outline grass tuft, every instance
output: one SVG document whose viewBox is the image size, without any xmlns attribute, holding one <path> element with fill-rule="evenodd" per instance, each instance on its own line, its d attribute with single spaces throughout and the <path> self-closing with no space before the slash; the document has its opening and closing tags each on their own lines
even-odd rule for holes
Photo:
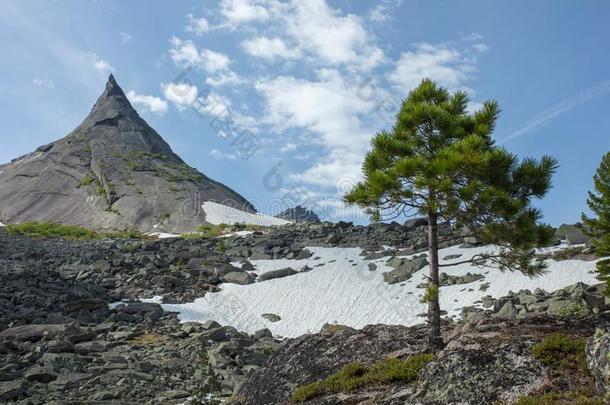
<svg viewBox="0 0 610 405">
<path fill-rule="evenodd" d="M 15 224 L 10 224 L 6 227 L 10 235 L 18 234 L 34 238 L 47 237 L 61 238 L 73 240 L 85 240 L 94 239 L 98 236 L 95 232 L 79 226 L 67 225 L 52 223 L 26 222 L 27 223 Z"/>
<path fill-rule="evenodd" d="M 153 238 L 138 231 L 133 230 L 115 231 L 98 233 L 79 226 L 58 224 L 54 223 L 27 222 L 19 224 L 11 224 L 7 225 L 7 229 L 10 235 L 21 235 L 34 238 L 61 238 L 71 240 L 88 240 L 104 238 L 123 239 L 149 239 Z"/>
<path fill-rule="evenodd" d="M 407 382 L 411 382 L 416 379 L 419 371 L 429 362 L 433 360 L 433 355 L 429 354 L 418 354 L 410 357 L 404 360 L 390 358 L 374 364 L 370 367 L 366 367 L 359 363 L 351 363 L 345 366 L 339 371 L 324 380 L 303 386 L 296 389 L 291 398 L 297 402 L 303 402 L 312 398 L 326 394 L 351 392 L 366 386 L 378 384 L 383 384 L 396 381 Z"/>
<path fill-rule="evenodd" d="M 582 370 L 586 370 L 585 349 L 586 339 L 581 337 L 572 337 L 559 334 L 555 334 L 545 338 L 542 342 L 537 344 L 532 347 L 532 355 L 545 365 L 556 368 L 578 368 Z"/>
</svg>

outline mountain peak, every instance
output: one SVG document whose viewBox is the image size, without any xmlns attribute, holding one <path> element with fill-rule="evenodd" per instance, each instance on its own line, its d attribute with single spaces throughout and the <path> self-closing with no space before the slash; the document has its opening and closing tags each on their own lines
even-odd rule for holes
<svg viewBox="0 0 610 405">
<path fill-rule="evenodd" d="M 126 97 L 123 91 L 117 82 L 113 74 L 110 74 L 108 80 L 106 84 L 105 90 L 102 96 L 112 96 L 112 95 L 126 98 Z"/>
<path fill-rule="evenodd" d="M 274 217 L 291 221 L 300 222 L 318 223 L 321 222 L 318 216 L 311 210 L 299 205 L 295 207 L 286 209 L 281 213 Z"/>
<path fill-rule="evenodd" d="M 187 232 L 206 222 L 206 213 L 201 207 L 204 202 L 211 201 L 252 213 L 257 211 L 246 199 L 228 187 L 211 179 L 185 163 L 172 150 L 168 143 L 136 113 L 114 76 L 110 74 L 105 88 L 85 120 L 67 136 L 57 141 L 39 148 L 33 153 L 1 167 L 0 186 L 0 211 L 4 222 L 56 222 L 80 225 L 96 230 L 137 229 L 146 233 L 154 229 L 169 232 Z"/>
<path fill-rule="evenodd" d="M 126 95 L 121 88 L 112 74 L 110 74 L 104 90 L 97 100 L 84 124 L 91 126 L 95 125 L 97 122 L 102 121 L 120 116 L 139 117 L 137 113 L 129 101 Z"/>
</svg>

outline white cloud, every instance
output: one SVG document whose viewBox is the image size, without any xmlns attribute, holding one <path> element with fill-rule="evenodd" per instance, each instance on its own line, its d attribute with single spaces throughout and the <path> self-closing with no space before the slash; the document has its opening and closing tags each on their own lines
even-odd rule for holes
<svg viewBox="0 0 610 405">
<path fill-rule="evenodd" d="M 125 32 L 120 32 L 121 42 L 125 44 L 131 42 L 133 38 L 129 33 Z"/>
<path fill-rule="evenodd" d="M 105 74 L 111 73 L 115 70 L 113 66 L 107 61 L 102 58 L 96 54 L 92 52 L 88 52 L 88 57 L 91 63 L 93 68 Z"/>
<path fill-rule="evenodd" d="M 318 78 L 314 81 L 298 79 L 291 76 L 283 76 L 272 80 L 260 81 L 255 85 L 256 90 L 264 97 L 266 104 L 266 115 L 264 122 L 273 126 L 278 133 L 284 133 L 289 129 L 298 129 L 301 138 L 310 137 L 305 143 L 322 145 L 322 149 L 310 168 L 289 178 L 294 182 L 334 189 L 339 182 L 346 177 L 355 179 L 360 177 L 361 165 L 364 154 L 368 147 L 370 138 L 374 131 L 369 128 L 366 121 L 372 118 L 375 104 L 359 95 L 356 83 L 347 82 L 340 76 L 338 71 L 331 69 L 318 70 Z"/>
<path fill-rule="evenodd" d="M 306 50 L 324 63 L 332 65 L 346 64 L 359 69 L 369 69 L 375 67 L 385 59 L 383 51 L 374 44 L 360 17 L 352 14 L 341 16 L 339 10 L 330 8 L 325 0 L 310 0 L 306 2 L 298 1 L 292 1 L 293 10 L 285 16 L 286 32 L 296 40 L 300 48 Z"/>
<path fill-rule="evenodd" d="M 55 85 L 53 81 L 49 79 L 39 78 L 34 78 L 32 81 L 32 83 L 36 86 L 40 87 L 51 88 L 51 89 L 55 87 Z"/>
<path fill-rule="evenodd" d="M 444 44 L 434 45 L 426 43 L 416 44 L 416 50 L 407 52 L 401 54 L 400 58 L 396 63 L 395 69 L 389 74 L 389 80 L 397 89 L 403 93 L 417 86 L 422 79 L 426 78 L 430 78 L 451 89 L 461 88 L 474 70 L 474 66 L 475 60 L 457 49 Z"/>
<path fill-rule="evenodd" d="M 208 21 L 204 18 L 196 18 L 192 13 L 186 15 L 187 20 L 187 24 L 185 28 L 185 31 L 195 34 L 197 36 L 201 36 L 209 30 L 209 25 Z"/>
<path fill-rule="evenodd" d="M 213 149 L 210 151 L 210 155 L 217 160 L 224 160 L 222 159 L 229 160 L 234 160 L 238 157 L 237 156 L 236 154 L 229 153 L 225 153 L 217 149 Z"/>
<path fill-rule="evenodd" d="M 172 37 L 170 40 L 172 47 L 169 52 L 170 56 L 176 65 L 183 67 L 192 67 L 198 65 L 201 61 L 199 52 L 197 48 L 192 41 L 188 40 L 184 41 L 176 37 Z"/>
<path fill-rule="evenodd" d="M 203 67 L 208 73 L 212 73 L 223 70 L 226 70 L 229 66 L 231 62 L 230 58 L 227 55 L 220 53 L 207 49 L 203 49 L 201 52 L 201 62 Z"/>
<path fill-rule="evenodd" d="M 172 47 L 169 52 L 170 56 L 175 63 L 182 68 L 195 67 L 202 69 L 209 73 L 227 70 L 231 62 L 230 58 L 225 54 L 213 51 L 209 49 L 203 49 L 199 51 L 193 42 L 189 40 L 182 40 L 174 36 L 170 41 Z"/>
<path fill-rule="evenodd" d="M 230 107 L 231 103 L 229 99 L 226 97 L 217 93 L 211 92 L 204 97 L 199 97 L 197 106 L 199 113 L 204 113 L 216 118 L 225 118 L 231 113 Z"/>
<path fill-rule="evenodd" d="M 220 4 L 220 12 L 226 19 L 229 25 L 234 27 L 244 23 L 248 23 L 258 21 L 266 21 L 270 16 L 268 9 L 264 6 L 264 2 L 253 0 L 222 0 Z"/>
<path fill-rule="evenodd" d="M 229 70 L 225 72 L 218 72 L 217 74 L 207 77 L 205 83 L 213 87 L 221 87 L 227 85 L 237 85 L 245 83 L 246 81 L 234 72 Z"/>
<path fill-rule="evenodd" d="M 287 47 L 284 41 L 280 38 L 257 37 L 242 42 L 242 46 L 247 53 L 253 56 L 269 60 L 272 60 L 278 57 L 285 59 L 295 59 L 301 57 L 301 52 L 293 47 Z"/>
<path fill-rule="evenodd" d="M 343 146 L 353 146 L 367 141 L 361 132 L 358 114 L 369 112 L 373 105 L 358 96 L 356 86 L 346 83 L 337 70 L 323 69 L 318 72 L 318 81 L 309 81 L 295 78 L 291 76 L 283 76 L 270 80 L 259 81 L 255 86 L 256 90 L 263 96 L 266 102 L 266 121 L 276 127 L 279 131 L 292 127 L 310 130 L 318 136 L 313 141 L 328 147 Z"/>
<path fill-rule="evenodd" d="M 149 111 L 153 113 L 161 116 L 165 114 L 168 110 L 168 106 L 167 102 L 158 97 L 153 96 L 149 95 L 141 95 L 132 90 L 129 90 L 126 95 L 130 102 L 138 109 L 145 111 Z"/>
<path fill-rule="evenodd" d="M 382 63 L 386 59 L 383 51 L 375 43 L 373 35 L 369 33 L 362 18 L 352 14 L 343 14 L 340 9 L 331 8 L 325 0 L 315 0 L 301 1 L 293 0 L 284 2 L 253 0 L 224 0 L 220 11 L 225 17 L 230 28 L 256 21 L 273 20 L 266 24 L 266 32 L 271 35 L 261 35 L 245 40 L 242 45 L 248 54 L 271 61 L 278 57 L 286 59 L 294 59 L 306 57 L 308 61 L 317 66 L 337 66 L 344 65 L 353 70 L 369 70 Z"/>
<path fill-rule="evenodd" d="M 393 15 L 394 9 L 401 5 L 403 0 L 380 0 L 382 1 L 369 11 L 368 16 L 369 20 L 376 23 L 381 23 L 389 21 L 393 19 Z"/>
<path fill-rule="evenodd" d="M 171 83 L 166 85 L 161 83 L 161 87 L 165 98 L 170 101 L 174 103 L 178 108 L 182 108 L 190 106 L 197 100 L 198 90 L 196 86 L 185 83 Z"/>
</svg>

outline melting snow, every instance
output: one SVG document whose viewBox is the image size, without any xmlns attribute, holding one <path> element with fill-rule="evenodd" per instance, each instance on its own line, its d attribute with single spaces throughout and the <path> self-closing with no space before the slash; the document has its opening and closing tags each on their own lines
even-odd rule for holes
<svg viewBox="0 0 610 405">
<path fill-rule="evenodd" d="M 202 208 L 206 214 L 206 221 L 214 225 L 241 223 L 245 224 L 267 226 L 284 225 L 290 223 L 290 221 L 288 221 L 268 216 L 258 213 L 249 213 L 235 208 L 209 201 L 202 204 Z"/>
<path fill-rule="evenodd" d="M 250 333 L 268 327 L 276 336 L 293 337 L 317 331 L 326 323 L 337 323 L 359 328 L 369 324 L 393 324 L 412 325 L 424 322 L 425 318 L 419 315 L 426 312 L 426 305 L 419 302 L 424 290 L 415 286 L 426 281 L 427 266 L 417 272 L 406 282 L 390 285 L 383 281 L 383 273 L 393 269 L 385 264 L 389 257 L 369 261 L 360 256 L 361 248 L 331 248 L 311 247 L 312 257 L 304 260 L 251 260 L 258 274 L 287 267 L 297 270 L 306 264 L 313 270 L 291 276 L 247 285 L 223 284 L 221 292 L 208 294 L 192 303 L 182 304 L 163 304 L 164 310 L 178 312 L 180 320 L 201 322 L 211 319 Z M 598 282 L 595 277 L 595 263 L 576 260 L 557 261 L 549 260 L 548 273 L 540 277 L 530 278 L 518 272 L 504 272 L 491 268 L 480 268 L 465 264 L 440 269 L 450 275 L 463 275 L 467 273 L 483 274 L 486 278 L 472 283 L 440 287 L 440 307 L 447 311 L 449 316 L 457 316 L 463 306 L 474 305 L 482 296 L 489 295 L 497 299 L 513 290 L 542 288 L 550 292 L 578 282 L 593 284 Z M 451 254 L 462 254 L 458 261 L 470 258 L 477 253 L 488 251 L 494 247 L 483 247 L 463 249 L 456 246 L 440 250 L 439 255 L 440 259 Z M 278 314 L 282 319 L 274 324 L 260 316 L 266 313 Z M 489 288 L 485 292 L 478 289 L 482 283 L 490 283 Z M 372 262 L 377 265 L 377 271 L 369 271 L 368 266 Z"/>
<path fill-rule="evenodd" d="M 151 232 L 153 233 L 148 233 L 145 235 L 156 237 L 159 239 L 164 239 L 169 238 L 180 237 L 180 235 L 178 234 L 167 233 L 161 232 Z"/>
</svg>

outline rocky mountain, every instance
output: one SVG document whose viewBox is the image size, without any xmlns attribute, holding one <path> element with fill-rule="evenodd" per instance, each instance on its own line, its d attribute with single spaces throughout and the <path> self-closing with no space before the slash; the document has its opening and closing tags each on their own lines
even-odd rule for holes
<svg viewBox="0 0 610 405">
<path fill-rule="evenodd" d="M 94 230 L 135 229 L 146 232 L 154 229 L 169 232 L 188 231 L 205 222 L 205 213 L 200 207 L 204 201 L 213 201 L 248 212 L 255 212 L 254 207 L 243 197 L 228 187 L 207 177 L 185 163 L 170 147 L 157 132 L 146 123 L 133 108 L 122 90 L 111 74 L 102 94 L 85 120 L 74 130 L 64 138 L 39 148 L 33 152 L 0 166 L 0 220 L 6 223 L 33 221 L 55 222 L 85 226 Z"/>
<path fill-rule="evenodd" d="M 320 221 L 319 217 L 313 211 L 299 205 L 295 207 L 287 209 L 274 217 L 282 219 L 295 222 L 300 222 L 319 223 Z"/>
</svg>

